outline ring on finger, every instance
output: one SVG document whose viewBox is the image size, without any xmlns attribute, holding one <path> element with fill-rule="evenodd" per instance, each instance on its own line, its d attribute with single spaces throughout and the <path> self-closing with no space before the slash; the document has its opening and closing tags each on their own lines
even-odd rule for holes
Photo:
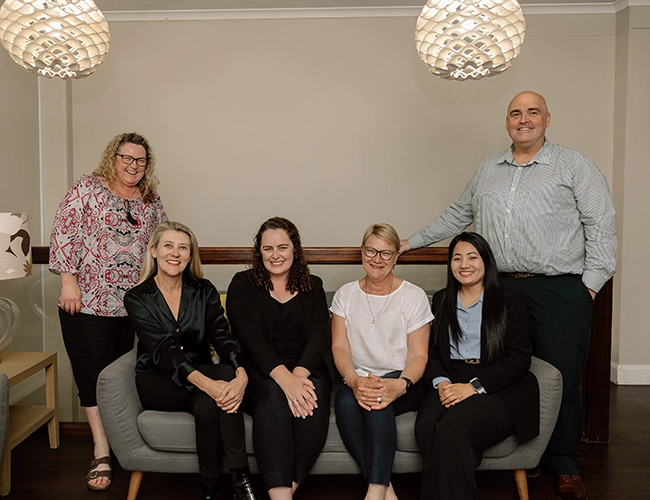
<svg viewBox="0 0 650 500">
<path fill-rule="evenodd" d="M 382 397 L 380 396 L 381 397 L 377 397 L 377 403 L 380 404 L 382 403 Z"/>
</svg>

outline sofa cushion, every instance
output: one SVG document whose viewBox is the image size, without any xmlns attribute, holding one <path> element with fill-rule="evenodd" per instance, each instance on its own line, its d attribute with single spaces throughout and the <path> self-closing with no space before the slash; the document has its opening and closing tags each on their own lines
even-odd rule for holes
<svg viewBox="0 0 650 500">
<path fill-rule="evenodd" d="M 517 438 L 514 434 L 509 437 L 503 441 L 485 450 L 483 454 L 483 458 L 499 458 L 508 456 L 516 449 L 519 444 L 519 440 Z"/>
<path fill-rule="evenodd" d="M 138 427 L 144 439 L 151 448 L 161 451 L 196 453 L 196 448 L 194 418 L 191 414 L 184 412 L 164 412 L 147 410 L 139 415 L 137 421 Z M 408 412 L 397 417 L 397 451 L 419 453 L 414 431 L 416 412 Z M 333 403 L 329 420 L 328 437 L 322 452 L 328 453 L 343 453 L 347 451 L 342 441 L 336 424 Z M 484 458 L 498 458 L 510 455 L 519 444 L 517 438 L 513 435 L 504 441 L 484 451 Z M 246 436 L 246 450 L 249 455 L 254 455 L 252 435 L 252 417 L 244 413 Z"/>
<path fill-rule="evenodd" d="M 146 410 L 137 417 L 137 422 L 138 428 L 143 438 L 150 447 L 156 450 L 166 451 L 196 453 L 196 442 L 194 417 L 192 414 L 180 411 L 176 412 L 167 412 Z"/>
</svg>

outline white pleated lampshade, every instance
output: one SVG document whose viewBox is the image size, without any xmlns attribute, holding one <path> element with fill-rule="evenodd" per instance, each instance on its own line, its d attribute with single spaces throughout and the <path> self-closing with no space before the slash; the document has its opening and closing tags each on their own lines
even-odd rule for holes
<svg viewBox="0 0 650 500">
<path fill-rule="evenodd" d="M 93 0 L 6 0 L 0 9 L 0 41 L 14 61 L 29 72 L 48 77 L 75 78 L 82 78 L 93 73 L 104 60 L 110 48 L 110 35 L 107 21 Z"/>
<path fill-rule="evenodd" d="M 521 7 L 516 0 L 429 0 L 424 7 L 417 21 L 415 36 L 416 40 L 416 47 L 421 59 L 432 73 L 444 79 L 453 80 L 480 79 L 498 74 L 508 69 L 519 53 L 525 37 L 525 21 Z"/>
</svg>

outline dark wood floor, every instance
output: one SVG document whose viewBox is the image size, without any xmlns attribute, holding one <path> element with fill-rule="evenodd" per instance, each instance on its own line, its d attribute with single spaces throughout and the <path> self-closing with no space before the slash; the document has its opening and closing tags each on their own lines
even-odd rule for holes
<svg viewBox="0 0 650 500">
<path fill-rule="evenodd" d="M 581 451 L 585 457 L 582 464 L 582 477 L 588 488 L 590 500 L 627 500 L 650 499 L 650 386 L 611 386 L 611 409 L 610 444 L 581 443 Z M 90 458 L 91 448 L 89 436 L 63 432 L 59 450 L 49 450 L 47 434 L 40 430 L 12 451 L 12 490 L 8 498 L 31 500 L 57 499 L 74 500 L 120 500 L 126 497 L 129 473 L 115 466 L 113 486 L 106 492 L 92 492 L 85 487 L 84 477 Z M 192 475 L 147 473 L 144 478 L 138 499 L 174 500 L 198 498 L 198 475 Z M 365 487 L 359 476 L 310 476 L 295 498 L 320 500 L 331 499 L 349 500 L 363 498 Z M 487 500 L 513 500 L 517 498 L 512 472 L 478 472 L 478 480 L 483 494 Z M 394 485 L 400 500 L 414 500 L 419 498 L 419 474 L 394 475 Z M 538 478 L 528 480 L 532 500 L 555 499 L 552 475 L 544 471 Z M 221 498 L 229 500 L 233 497 L 228 482 L 224 477 Z"/>
</svg>

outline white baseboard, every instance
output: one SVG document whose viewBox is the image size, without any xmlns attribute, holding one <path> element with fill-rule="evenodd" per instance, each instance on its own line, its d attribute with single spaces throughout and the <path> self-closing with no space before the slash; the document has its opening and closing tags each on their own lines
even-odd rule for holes
<svg viewBox="0 0 650 500">
<path fill-rule="evenodd" d="M 610 381 L 618 385 L 650 385 L 650 365 L 620 365 L 617 363 L 611 362 L 610 377 Z"/>
</svg>

